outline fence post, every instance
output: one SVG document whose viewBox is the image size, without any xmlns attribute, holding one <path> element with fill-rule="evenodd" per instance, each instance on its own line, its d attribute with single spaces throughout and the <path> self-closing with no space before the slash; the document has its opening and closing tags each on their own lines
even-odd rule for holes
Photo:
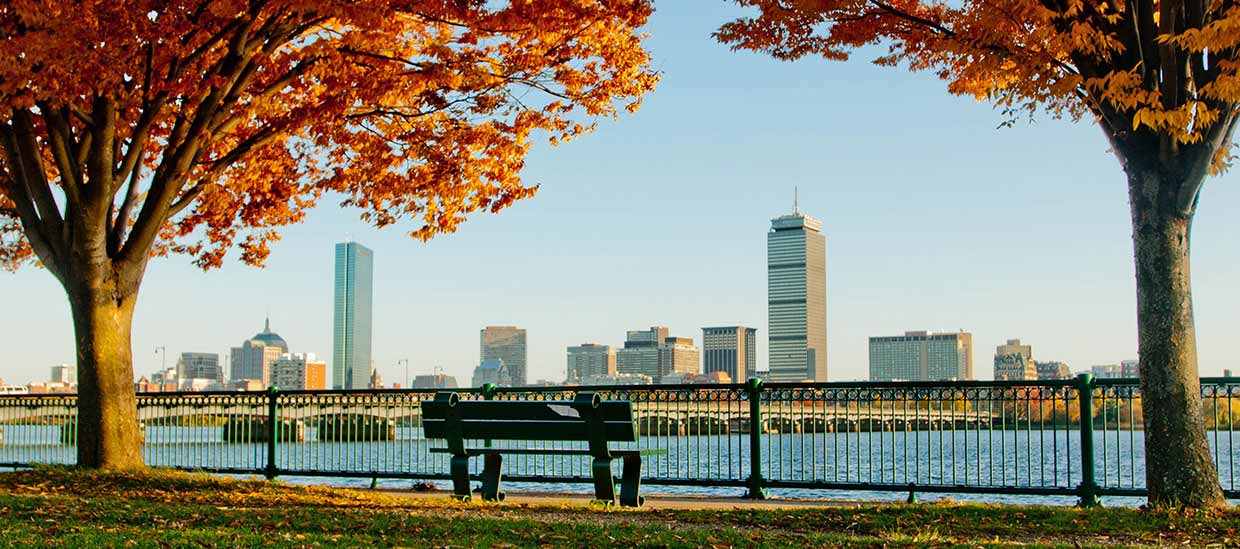
<svg viewBox="0 0 1240 549">
<path fill-rule="evenodd" d="M 749 431 L 751 472 L 748 482 L 749 487 L 745 497 L 752 499 L 766 499 L 763 477 L 761 467 L 761 438 L 763 422 L 760 403 L 763 381 L 757 378 L 749 378 L 745 385 L 749 403 Z"/>
<path fill-rule="evenodd" d="M 267 433 L 267 461 L 264 473 L 265 477 L 269 480 L 274 480 L 277 475 L 276 455 L 277 447 L 277 440 L 279 435 L 277 402 L 278 390 L 276 386 L 270 386 L 267 391 L 268 402 L 267 417 L 267 422 L 268 426 Z"/>
<path fill-rule="evenodd" d="M 1082 373 L 1077 378 L 1077 383 L 1079 410 L 1079 422 L 1082 481 L 1078 488 L 1079 501 L 1078 507 L 1094 507 L 1100 505 L 1095 472 L 1092 397 L 1093 384 L 1092 375 L 1088 373 Z"/>
<path fill-rule="evenodd" d="M 493 400 L 497 389 L 496 384 L 488 383 L 481 386 L 481 392 L 484 399 L 488 401 Z M 492 440 L 487 438 L 484 442 L 484 447 L 488 448 L 492 447 Z"/>
</svg>

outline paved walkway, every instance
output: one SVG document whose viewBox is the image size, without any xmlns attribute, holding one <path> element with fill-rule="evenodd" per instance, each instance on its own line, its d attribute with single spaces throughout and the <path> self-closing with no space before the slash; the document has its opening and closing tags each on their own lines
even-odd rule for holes
<svg viewBox="0 0 1240 549">
<path fill-rule="evenodd" d="M 730 497 L 653 494 L 646 494 L 644 509 L 787 509 L 864 504 L 882 504 L 891 502 L 830 500 L 820 499 L 778 499 L 756 500 Z M 569 505 L 576 506 L 588 506 L 593 498 L 590 494 L 532 491 L 518 491 L 506 490 L 504 504 L 547 506 Z M 395 496 L 414 498 L 449 498 L 450 492 L 441 490 L 421 492 L 404 490 L 378 489 Z M 475 498 L 481 497 L 475 493 Z"/>
</svg>

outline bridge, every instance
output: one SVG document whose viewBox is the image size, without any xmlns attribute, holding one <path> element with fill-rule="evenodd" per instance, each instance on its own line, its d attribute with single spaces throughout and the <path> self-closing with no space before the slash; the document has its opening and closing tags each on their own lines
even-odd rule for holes
<svg viewBox="0 0 1240 549">
<path fill-rule="evenodd" d="M 764 401 L 758 432 L 768 434 L 921 431 L 988 429 L 1005 421 L 1016 423 L 1017 417 L 1003 417 L 992 412 L 946 409 L 896 409 L 889 407 L 833 406 L 793 401 Z M 373 395 L 331 395 L 326 399 L 295 395 L 277 402 L 278 439 L 290 442 L 305 441 L 307 426 L 315 428 L 317 441 L 379 441 L 396 439 L 396 427 L 419 427 L 421 419 L 418 399 L 394 399 L 376 402 Z M 190 396 L 179 395 L 171 398 L 145 397 L 139 399 L 139 421 L 146 425 L 180 425 L 221 427 L 224 442 L 266 442 L 269 436 L 267 396 L 258 395 L 218 396 L 214 395 Z M 635 419 L 641 436 L 678 436 L 742 434 L 752 432 L 749 402 L 737 400 L 634 402 Z M 56 398 L 37 406 L 34 399 L 11 399 L 21 404 L 0 400 L 0 424 L 45 424 L 62 425 L 61 441 L 68 444 L 74 441 L 76 412 L 73 398 Z"/>
</svg>

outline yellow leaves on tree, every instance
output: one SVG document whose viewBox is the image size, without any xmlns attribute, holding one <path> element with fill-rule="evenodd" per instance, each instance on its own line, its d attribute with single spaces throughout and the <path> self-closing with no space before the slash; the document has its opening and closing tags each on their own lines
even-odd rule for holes
<svg viewBox="0 0 1240 549">
<path fill-rule="evenodd" d="M 244 261 L 261 264 L 277 227 L 297 222 L 327 192 L 338 193 L 377 226 L 410 220 L 412 236 L 423 239 L 455 229 L 472 211 L 497 211 L 536 192 L 518 176 L 533 138 L 565 141 L 592 129 L 594 118 L 615 116 L 619 107 L 634 109 L 656 80 L 638 30 L 652 11 L 648 0 L 413 1 L 205 0 L 65 2 L 24 0 L 0 6 L 0 117 L 12 142 L 3 159 L 0 189 L 0 263 L 11 267 L 28 256 L 27 239 L 41 257 L 61 256 L 62 225 L 86 215 L 107 234 L 107 258 L 143 261 L 148 251 L 190 253 L 202 267 L 217 266 L 233 244 L 240 244 Z M 40 195 L 51 195 L 60 212 L 43 211 Z"/>
</svg>

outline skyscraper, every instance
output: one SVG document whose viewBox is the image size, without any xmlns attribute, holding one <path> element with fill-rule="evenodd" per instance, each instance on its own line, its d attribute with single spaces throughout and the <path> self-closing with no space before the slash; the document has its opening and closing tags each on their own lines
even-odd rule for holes
<svg viewBox="0 0 1240 549">
<path fill-rule="evenodd" d="M 972 334 L 966 332 L 930 334 L 924 331 L 910 331 L 901 336 L 869 337 L 869 365 L 871 381 L 922 381 L 973 380 L 973 361 Z"/>
<path fill-rule="evenodd" d="M 480 355 L 482 361 L 493 359 L 501 359 L 510 379 L 511 386 L 527 386 L 527 334 L 525 329 L 509 326 L 489 326 L 480 331 Z"/>
<path fill-rule="evenodd" d="M 703 373 L 726 372 L 733 381 L 743 382 L 756 371 L 756 329 L 742 326 L 714 327 L 703 328 Z"/>
<path fill-rule="evenodd" d="M 368 387 L 371 375 L 372 353 L 373 291 L 373 251 L 355 242 L 346 242 L 335 245 L 334 317 L 333 322 L 333 389 L 363 389 Z"/>
<path fill-rule="evenodd" d="M 817 219 L 801 213 L 795 202 L 793 212 L 773 219 L 768 238 L 768 266 L 769 368 L 771 381 L 827 380 L 826 291 L 825 268 L 825 237 L 821 232 L 821 222 Z"/>
</svg>

